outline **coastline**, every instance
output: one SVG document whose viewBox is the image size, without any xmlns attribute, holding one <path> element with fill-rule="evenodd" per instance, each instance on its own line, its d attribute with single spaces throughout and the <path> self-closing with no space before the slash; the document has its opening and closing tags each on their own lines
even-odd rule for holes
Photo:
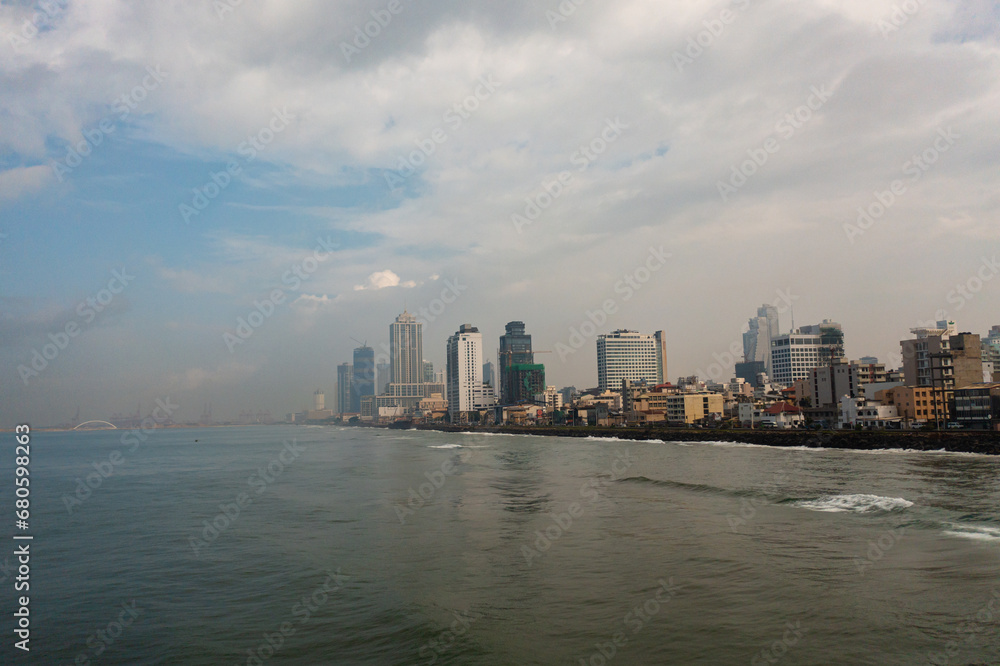
<svg viewBox="0 0 1000 666">
<path fill-rule="evenodd" d="M 617 428 L 582 426 L 482 426 L 439 424 L 416 424 L 413 429 L 455 433 L 477 433 L 522 434 L 542 436 L 615 438 L 623 440 L 694 442 L 728 442 L 783 447 L 804 447 L 868 451 L 895 449 L 918 451 L 941 451 L 1000 456 L 1000 433 L 985 431 L 965 432 L 961 433 L 929 431 L 820 431 L 738 430 L 654 428 Z"/>
</svg>

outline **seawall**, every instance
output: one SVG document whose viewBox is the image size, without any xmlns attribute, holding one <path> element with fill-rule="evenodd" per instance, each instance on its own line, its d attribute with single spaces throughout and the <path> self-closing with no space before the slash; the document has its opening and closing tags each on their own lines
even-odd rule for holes
<svg viewBox="0 0 1000 666">
<path fill-rule="evenodd" d="M 946 432 L 928 431 L 795 431 L 741 429 L 737 430 L 663 428 L 623 428 L 544 426 L 470 426 L 443 424 L 418 424 L 416 429 L 446 432 L 480 432 L 568 437 L 611 437 L 628 440 L 655 440 L 688 442 L 719 441 L 786 447 L 807 447 L 862 450 L 901 449 L 921 451 L 937 451 L 941 450 L 989 455 L 1000 455 L 1000 433 L 987 431 Z"/>
</svg>

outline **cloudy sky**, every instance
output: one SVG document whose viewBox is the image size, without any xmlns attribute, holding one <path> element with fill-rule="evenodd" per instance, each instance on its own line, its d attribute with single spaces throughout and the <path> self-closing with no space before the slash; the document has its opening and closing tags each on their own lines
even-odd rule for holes
<svg viewBox="0 0 1000 666">
<path fill-rule="evenodd" d="M 445 339 L 464 322 L 479 326 L 491 356 L 507 320 L 525 320 L 552 385 L 596 385 L 595 334 L 621 328 L 667 331 L 670 378 L 706 370 L 729 351 L 760 303 L 777 303 L 784 327 L 811 324 L 830 317 L 843 323 L 849 355 L 891 357 L 910 327 L 944 316 L 979 334 L 1000 321 L 997 272 L 1000 183 L 1000 6 L 984 0 L 793 0 L 564 2 L 236 0 L 139 3 L 116 0 L 0 3 L 0 426 L 66 422 L 79 407 L 83 418 L 99 418 L 168 396 L 181 406 L 177 419 L 196 419 L 210 399 L 217 419 L 260 408 L 279 414 L 303 408 L 318 387 L 332 400 L 337 363 L 349 361 L 354 337 L 379 348 L 403 306 L 424 316 L 425 357 L 443 368 Z"/>
</svg>

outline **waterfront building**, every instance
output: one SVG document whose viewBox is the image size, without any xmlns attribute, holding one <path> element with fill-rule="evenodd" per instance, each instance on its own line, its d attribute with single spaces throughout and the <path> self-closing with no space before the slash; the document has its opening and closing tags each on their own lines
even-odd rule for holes
<svg viewBox="0 0 1000 666">
<path fill-rule="evenodd" d="M 351 388 L 351 413 L 360 413 L 362 399 L 367 396 L 373 396 L 375 392 L 376 369 L 374 349 L 366 345 L 354 349 Z"/>
<path fill-rule="evenodd" d="M 525 324 L 521 321 L 510 321 L 505 326 L 505 334 L 500 337 L 499 360 L 499 384 L 498 388 L 501 402 L 505 404 L 514 404 L 529 399 L 533 394 L 526 394 L 523 387 L 518 385 L 517 380 L 513 377 L 512 368 L 516 365 L 521 366 L 534 364 L 534 357 L 531 336 L 525 332 Z"/>
<path fill-rule="evenodd" d="M 352 392 L 351 388 L 353 373 L 353 364 L 343 363 L 337 367 L 337 397 L 336 401 L 337 407 L 337 412 L 341 415 L 346 414 L 351 412 L 351 400 Z"/>
<path fill-rule="evenodd" d="M 841 325 L 830 320 L 825 320 L 820 324 L 802 327 L 794 330 L 790 333 L 777 336 L 771 343 L 771 370 L 768 374 L 776 384 L 791 387 L 795 381 L 808 378 L 812 369 L 825 365 L 831 365 L 836 361 L 845 360 L 844 345 L 844 336 Z"/>
<path fill-rule="evenodd" d="M 455 334 L 448 338 L 446 352 L 447 397 L 449 414 L 453 423 L 468 417 L 470 412 L 478 411 L 484 404 L 482 371 L 483 363 L 483 340 L 479 329 L 469 324 L 463 324 Z"/>
<path fill-rule="evenodd" d="M 663 330 L 650 335 L 623 329 L 599 336 L 597 342 L 598 385 L 603 390 L 620 390 L 623 380 L 635 382 L 644 381 L 651 387 L 665 382 L 666 364 L 665 338 Z"/>
</svg>

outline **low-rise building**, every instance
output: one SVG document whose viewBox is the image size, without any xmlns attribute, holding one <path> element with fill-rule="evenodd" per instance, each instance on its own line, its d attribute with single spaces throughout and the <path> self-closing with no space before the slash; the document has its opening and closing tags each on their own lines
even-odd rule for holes
<svg viewBox="0 0 1000 666">
<path fill-rule="evenodd" d="M 772 427 L 783 429 L 788 429 L 800 426 L 804 424 L 804 415 L 802 409 L 786 402 L 777 402 L 764 410 L 761 421 L 762 425 L 767 424 Z"/>
<path fill-rule="evenodd" d="M 854 428 L 859 425 L 864 428 L 884 429 L 892 427 L 899 427 L 900 419 L 895 405 L 885 405 L 877 403 L 870 403 L 862 398 L 852 398 L 845 396 L 841 399 L 840 410 L 840 415 L 838 424 L 840 428 Z"/>
<path fill-rule="evenodd" d="M 928 423 L 947 420 L 947 402 L 941 391 L 928 387 L 897 386 L 893 388 L 878 391 L 874 396 L 876 401 L 883 405 L 895 407 L 904 427 L 918 426 Z"/>
<path fill-rule="evenodd" d="M 724 413 L 724 397 L 720 394 L 700 392 L 692 393 L 666 394 L 667 414 L 667 420 L 671 422 L 682 422 L 689 425 L 715 415 L 721 420 Z"/>
<path fill-rule="evenodd" d="M 994 383 L 990 382 L 971 385 L 956 389 L 954 393 L 955 410 L 953 420 L 967 429 L 982 430 L 1000 430 L 1000 383 Z"/>
</svg>

